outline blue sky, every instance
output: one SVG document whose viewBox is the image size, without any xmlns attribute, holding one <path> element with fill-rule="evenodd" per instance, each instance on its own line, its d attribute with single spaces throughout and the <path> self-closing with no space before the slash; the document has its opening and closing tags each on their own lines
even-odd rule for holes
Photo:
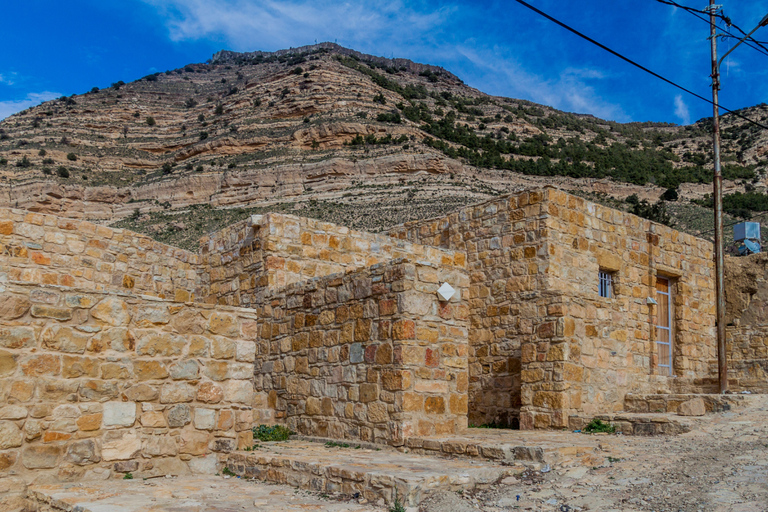
<svg viewBox="0 0 768 512">
<path fill-rule="evenodd" d="M 664 121 L 683 125 L 712 114 L 711 106 L 634 68 L 510 0 L 450 2 L 389 0 L 364 2 L 220 0 L 28 0 L 3 3 L 4 20 L 0 40 L 0 118 L 55 97 L 106 87 L 117 80 L 130 81 L 152 72 L 177 68 L 189 63 L 203 62 L 219 49 L 268 51 L 332 40 L 363 52 L 441 65 L 483 92 L 538 102 L 564 110 L 620 121 Z M 528 0 L 532 4 L 621 53 L 704 96 L 710 97 L 708 24 L 679 9 L 650 0 Z M 742 45 L 723 65 L 721 105 L 734 109 L 768 101 L 768 56 Z M 768 13 L 768 0 L 719 0 L 728 16 L 748 32 Z M 755 33 L 757 40 L 768 41 L 768 26 Z M 701 9 L 705 0 L 678 2 Z M 720 42 L 721 54 L 732 46 L 732 40 Z"/>
</svg>

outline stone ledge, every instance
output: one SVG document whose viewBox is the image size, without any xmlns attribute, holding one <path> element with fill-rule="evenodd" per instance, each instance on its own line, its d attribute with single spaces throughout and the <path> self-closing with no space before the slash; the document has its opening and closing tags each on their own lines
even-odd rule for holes
<svg viewBox="0 0 768 512">
<path fill-rule="evenodd" d="M 269 482 L 284 484 L 314 491 L 353 495 L 358 492 L 371 503 L 383 498 L 388 505 L 394 503 L 395 496 L 407 506 L 416 506 L 434 490 L 458 491 L 484 488 L 512 474 L 519 474 L 526 468 L 522 465 L 512 466 L 476 461 L 439 459 L 432 457 L 409 455 L 390 449 L 373 450 L 365 448 L 356 448 L 359 444 L 352 441 L 349 448 L 327 447 L 318 442 L 296 441 L 265 443 L 252 452 L 238 452 L 228 455 L 227 468 L 238 476 Z"/>
</svg>

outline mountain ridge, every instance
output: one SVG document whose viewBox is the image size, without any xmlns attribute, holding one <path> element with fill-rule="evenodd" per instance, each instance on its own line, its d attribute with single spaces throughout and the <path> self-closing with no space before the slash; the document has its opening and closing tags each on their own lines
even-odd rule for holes
<svg viewBox="0 0 768 512">
<path fill-rule="evenodd" d="M 706 217 L 704 202 L 712 178 L 708 119 L 683 127 L 662 123 L 616 123 L 585 114 L 572 114 L 527 101 L 483 94 L 444 69 L 403 59 L 376 58 L 329 42 L 274 52 L 217 52 L 209 61 L 146 76 L 141 79 L 43 103 L 0 122 L 0 204 L 123 225 L 188 245 L 216 223 L 168 222 L 169 216 L 183 218 L 191 208 L 212 207 L 197 214 L 213 216 L 215 209 L 242 210 L 241 215 L 267 206 L 377 231 L 402 221 L 454 208 L 516 189 L 549 182 L 604 203 L 638 212 L 643 199 L 651 205 L 670 190 L 681 199 L 667 203 L 677 219 L 679 209 Z M 728 115 L 723 116 L 723 158 L 727 192 L 764 193 L 768 166 L 768 135 Z M 768 106 L 760 105 L 744 110 L 750 115 L 768 119 Z M 680 227 L 694 233 L 704 229 L 685 220 Z"/>
</svg>

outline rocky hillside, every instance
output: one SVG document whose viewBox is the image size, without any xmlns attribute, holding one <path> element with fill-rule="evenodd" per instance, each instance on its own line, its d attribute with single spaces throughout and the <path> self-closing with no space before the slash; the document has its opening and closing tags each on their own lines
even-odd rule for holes
<svg viewBox="0 0 768 512">
<path fill-rule="evenodd" d="M 467 86 L 445 69 L 404 60 L 369 56 L 328 43 L 272 53 L 217 52 L 209 62 L 151 75 L 128 84 L 117 82 L 109 88 L 49 101 L 0 122 L 0 204 L 129 226 L 175 244 L 190 247 L 199 235 L 253 211 L 291 211 L 376 231 L 406 220 L 431 216 L 519 187 L 550 183 L 640 213 L 663 194 L 672 201 L 667 206 L 682 228 L 696 232 L 707 225 L 707 194 L 711 188 L 709 119 L 684 127 L 653 123 L 621 124 L 564 112 L 521 100 L 490 96 Z M 768 160 L 768 134 L 732 116 L 724 116 L 724 170 L 729 191 L 747 193 L 731 203 L 731 214 L 746 216 L 761 210 Z M 768 121 L 768 106 L 760 105 L 741 112 L 755 119 Z"/>
</svg>

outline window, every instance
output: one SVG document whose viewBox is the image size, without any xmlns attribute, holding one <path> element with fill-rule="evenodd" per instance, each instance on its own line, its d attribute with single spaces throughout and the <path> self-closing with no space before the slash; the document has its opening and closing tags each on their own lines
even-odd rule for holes
<svg viewBox="0 0 768 512">
<path fill-rule="evenodd" d="M 657 277 L 656 284 L 656 300 L 658 305 L 656 315 L 656 341 L 658 356 L 658 363 L 659 375 L 672 376 L 672 343 L 674 332 L 673 326 L 672 303 L 671 299 L 672 291 L 672 283 L 669 278 Z"/>
<path fill-rule="evenodd" d="M 613 298 L 614 294 L 613 288 L 614 284 L 614 277 L 613 273 L 603 270 L 599 270 L 599 296 L 607 298 Z"/>
</svg>

